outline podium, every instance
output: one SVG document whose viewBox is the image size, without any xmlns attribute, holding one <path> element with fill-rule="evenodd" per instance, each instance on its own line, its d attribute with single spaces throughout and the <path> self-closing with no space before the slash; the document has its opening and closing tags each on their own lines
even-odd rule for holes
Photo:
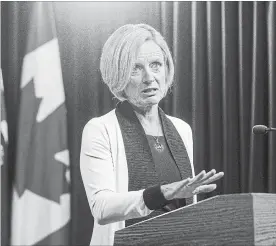
<svg viewBox="0 0 276 246">
<path fill-rule="evenodd" d="M 114 245 L 119 246 L 141 245 L 142 246 L 155 245 L 159 246 L 164 245 L 168 246 L 199 245 L 242 245 L 276 245 L 276 194 L 256 193 L 246 193 L 242 194 L 220 195 L 201 201 L 196 204 L 190 205 L 132 225 L 121 230 L 115 231 Z"/>
</svg>

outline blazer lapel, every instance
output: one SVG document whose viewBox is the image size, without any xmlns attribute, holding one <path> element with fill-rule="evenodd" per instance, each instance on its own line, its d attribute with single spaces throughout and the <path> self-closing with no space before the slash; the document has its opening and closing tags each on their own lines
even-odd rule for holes
<svg viewBox="0 0 276 246">
<path fill-rule="evenodd" d="M 158 175 L 156 172 L 151 151 L 148 142 L 145 132 L 141 124 L 133 110 L 130 104 L 126 101 L 118 104 L 115 113 L 116 113 L 121 130 L 125 149 L 128 168 L 129 178 L 129 191 L 144 189 L 150 186 L 160 183 Z"/>
</svg>

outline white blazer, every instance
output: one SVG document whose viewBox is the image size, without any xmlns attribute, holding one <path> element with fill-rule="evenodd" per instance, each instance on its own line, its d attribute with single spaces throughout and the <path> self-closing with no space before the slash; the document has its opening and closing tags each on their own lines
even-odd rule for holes
<svg viewBox="0 0 276 246">
<path fill-rule="evenodd" d="M 125 220 L 133 218 L 143 217 L 149 215 L 152 211 L 145 206 L 143 198 L 143 190 L 133 191 L 128 192 L 128 168 L 122 135 L 119 123 L 114 109 L 103 116 L 91 119 L 85 126 L 83 130 L 80 157 L 80 170 L 91 212 L 94 218 L 94 225 L 92 237 L 90 245 L 113 245 L 115 231 L 125 228 Z M 193 155 L 193 145 L 192 132 L 190 126 L 182 120 L 171 116 L 166 116 L 171 120 L 181 137 L 186 148 L 191 163 L 193 176 L 194 176 Z M 195 195 L 193 199 L 194 204 L 197 199 Z"/>
</svg>

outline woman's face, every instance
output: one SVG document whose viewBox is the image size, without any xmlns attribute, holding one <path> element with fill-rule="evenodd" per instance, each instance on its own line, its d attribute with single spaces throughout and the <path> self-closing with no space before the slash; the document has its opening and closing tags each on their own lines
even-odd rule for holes
<svg viewBox="0 0 276 246">
<path fill-rule="evenodd" d="M 130 81 L 124 90 L 128 101 L 134 105 L 141 108 L 152 106 L 159 103 L 161 99 L 165 96 L 166 89 L 165 78 L 165 68 L 164 57 L 163 53 L 161 49 L 154 41 L 151 40 L 146 42 L 140 47 L 136 61 L 132 71 Z"/>
</svg>

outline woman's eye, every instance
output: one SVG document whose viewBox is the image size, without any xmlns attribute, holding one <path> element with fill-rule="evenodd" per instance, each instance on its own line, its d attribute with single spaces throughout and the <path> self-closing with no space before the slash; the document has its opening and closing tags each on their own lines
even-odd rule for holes
<svg viewBox="0 0 276 246">
<path fill-rule="evenodd" d="M 157 70 L 163 65 L 159 62 L 154 62 L 151 64 L 151 68 L 155 70 Z"/>
<path fill-rule="evenodd" d="M 140 65 L 135 65 L 133 69 L 132 70 L 132 74 L 135 74 L 139 72 L 142 68 Z"/>
<path fill-rule="evenodd" d="M 133 71 L 137 71 L 142 69 L 140 65 L 135 65 L 134 69 L 133 70 Z"/>
</svg>

